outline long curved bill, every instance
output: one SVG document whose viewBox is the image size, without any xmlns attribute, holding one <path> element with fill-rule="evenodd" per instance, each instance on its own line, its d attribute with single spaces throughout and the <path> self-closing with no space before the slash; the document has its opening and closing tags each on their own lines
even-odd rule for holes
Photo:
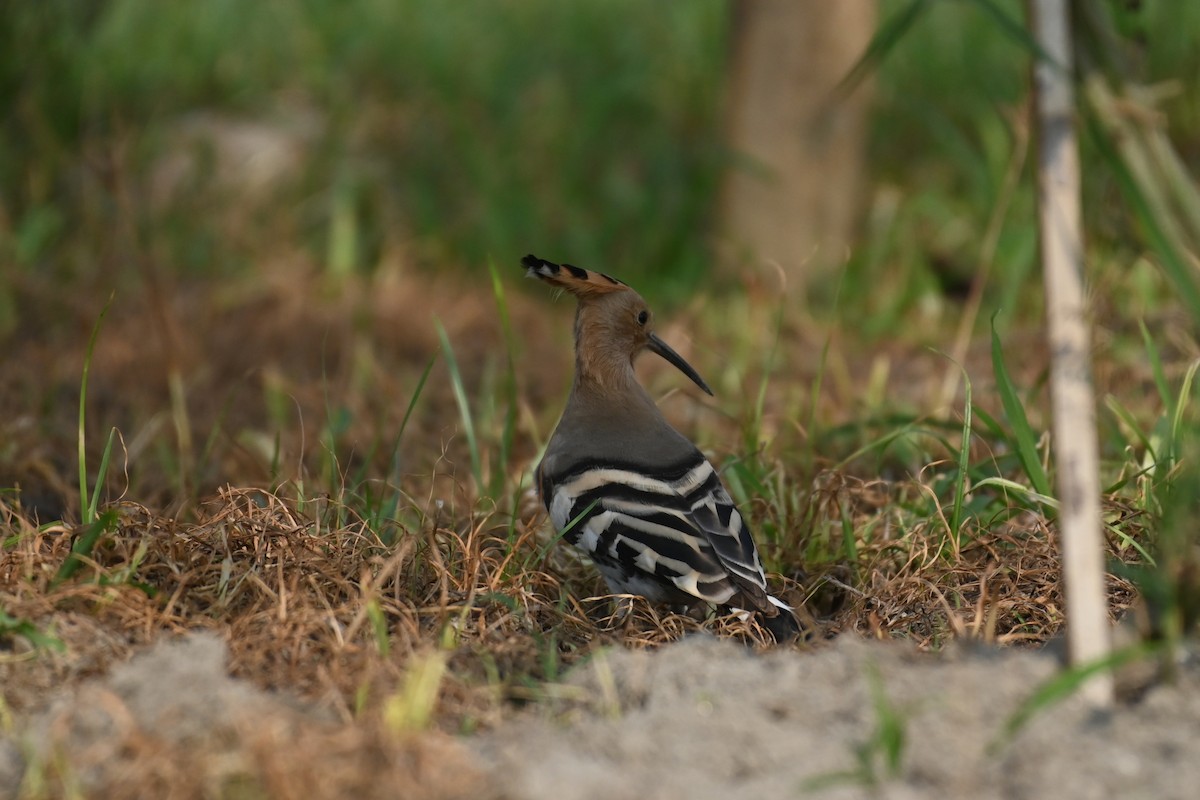
<svg viewBox="0 0 1200 800">
<path fill-rule="evenodd" d="M 712 396 L 713 392 L 692 366 L 685 361 L 681 356 L 654 333 L 648 335 L 649 340 L 648 349 L 660 356 L 678 369 L 689 378 L 706 393 Z"/>
</svg>

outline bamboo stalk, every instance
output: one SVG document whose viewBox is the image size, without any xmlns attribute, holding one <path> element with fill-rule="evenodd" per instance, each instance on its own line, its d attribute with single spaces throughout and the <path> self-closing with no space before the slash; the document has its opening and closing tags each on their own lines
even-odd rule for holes
<svg viewBox="0 0 1200 800">
<path fill-rule="evenodd" d="M 1030 0 L 1034 36 L 1046 57 L 1038 59 L 1034 71 L 1037 115 L 1039 224 L 1047 309 L 1047 332 L 1050 348 L 1054 451 L 1057 465 L 1062 559 L 1066 601 L 1068 650 L 1074 666 L 1107 658 L 1111 648 L 1106 599 L 1103 543 L 1099 505 L 1098 448 L 1094 391 L 1091 383 L 1089 323 L 1085 307 L 1079 161 L 1074 121 L 1074 94 L 1071 77 L 1073 63 L 1067 0 Z M 1113 686 L 1111 672 L 1099 671 L 1082 686 L 1083 696 L 1101 707 L 1112 704 Z"/>
</svg>

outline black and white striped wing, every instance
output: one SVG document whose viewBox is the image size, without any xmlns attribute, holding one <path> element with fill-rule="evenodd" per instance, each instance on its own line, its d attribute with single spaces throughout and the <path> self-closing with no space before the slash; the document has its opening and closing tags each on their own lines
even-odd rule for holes
<svg viewBox="0 0 1200 800">
<path fill-rule="evenodd" d="M 769 607 L 765 575 L 755 543 L 737 508 L 712 467 L 708 465 L 712 476 L 706 485 L 704 495 L 692 508 L 692 520 L 701 529 L 712 544 L 716 554 L 743 594 L 745 603 L 755 609 L 765 610 Z"/>
<path fill-rule="evenodd" d="M 740 515 L 710 463 L 698 451 L 682 463 L 652 470 L 636 465 L 596 461 L 575 463 L 557 475 L 539 474 L 541 493 L 555 527 L 567 540 L 590 555 L 614 590 L 639 594 L 658 601 L 677 601 L 695 598 L 722 605 L 733 601 L 757 609 L 768 609 L 765 578 L 754 542 Z"/>
</svg>

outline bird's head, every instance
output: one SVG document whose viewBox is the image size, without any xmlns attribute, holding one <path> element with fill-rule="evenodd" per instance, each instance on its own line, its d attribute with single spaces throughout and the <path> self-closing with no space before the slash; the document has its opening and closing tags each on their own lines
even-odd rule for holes
<svg viewBox="0 0 1200 800">
<path fill-rule="evenodd" d="M 550 285 L 574 295 L 578 302 L 575 329 L 577 360 L 580 370 L 590 372 L 604 384 L 606 371 L 625 368 L 643 350 L 650 350 L 672 364 L 710 396 L 712 391 L 691 365 L 654 333 L 653 314 L 642 297 L 625 283 L 602 273 L 564 264 L 556 264 L 528 254 L 522 260 L 529 277 L 535 277 Z"/>
</svg>

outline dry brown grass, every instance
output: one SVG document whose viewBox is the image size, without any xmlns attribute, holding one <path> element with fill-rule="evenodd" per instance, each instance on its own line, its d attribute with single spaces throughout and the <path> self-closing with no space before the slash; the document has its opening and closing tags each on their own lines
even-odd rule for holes
<svg viewBox="0 0 1200 800">
<path fill-rule="evenodd" d="M 1041 645 L 1057 634 L 1064 620 L 1061 591 L 1056 527 L 1042 514 L 1026 510 L 988 527 L 971 520 L 960 532 L 960 546 L 955 547 L 940 516 L 905 525 L 901 510 L 908 496 L 921 489 L 916 484 L 857 479 L 843 472 L 820 476 L 820 489 L 813 494 L 818 519 L 838 520 L 848 512 L 852 528 L 860 533 L 857 565 L 834 563 L 812 573 L 805 582 L 818 607 L 833 607 L 826 619 L 827 635 L 848 631 L 879 638 L 903 638 L 923 649 L 935 649 L 954 640 L 970 640 L 1003 645 Z M 1132 604 L 1136 590 L 1127 580 L 1109 575 L 1110 609 L 1114 621 Z M 1110 557 L 1117 561 L 1135 558 L 1110 541 Z"/>
<path fill-rule="evenodd" d="M 600 586 L 589 570 L 561 548 L 549 548 L 537 514 L 518 522 L 510 542 L 508 520 L 489 512 L 434 522 L 385 544 L 358 519 L 332 530 L 323 524 L 320 509 L 302 512 L 276 494 L 256 489 L 226 489 L 200 507 L 197 522 L 181 523 L 129 502 L 120 506 L 117 527 L 102 539 L 78 577 L 58 585 L 53 578 L 70 551 L 72 532 L 58 525 L 40 529 L 10 506 L 6 508 L 7 527 L 18 541 L 3 553 L 0 601 L 8 612 L 64 639 L 70 653 L 47 683 L 44 661 L 11 655 L 3 666 L 6 702 L 18 712 L 38 705 L 38 689 L 92 674 L 138 645 L 168 633 L 199 629 L 214 630 L 230 643 L 232 672 L 266 688 L 281 688 L 329 703 L 346 722 L 356 718 L 358 707 L 373 707 L 400 682 L 411 655 L 436 647 L 448 652 L 450 668 L 441 690 L 437 723 L 447 731 L 490 724 L 504 713 L 506 697 L 523 696 L 598 645 L 652 646 L 703 629 L 765 647 L 763 632 L 733 617 L 694 618 L 664 612 L 639 600 L 592 595 Z M 840 607 L 820 622 L 829 635 L 844 631 L 907 638 L 929 648 L 959 637 L 1001 643 L 1042 643 L 1062 625 L 1055 539 L 1044 517 L 1025 512 L 995 528 L 974 530 L 956 557 L 943 553 L 945 535 L 931 523 L 899 535 L 861 541 L 858 585 L 848 585 L 839 566 L 807 576 L 805 587 L 786 581 L 785 596 L 822 592 L 841 593 Z M 866 518 L 888 511 L 879 485 L 842 478 L 861 530 L 876 528 Z M 1112 579 L 1113 614 L 1127 607 L 1133 595 L 1128 582 Z M 375 627 L 373 613 L 386 624 L 386 634 Z"/>
</svg>

